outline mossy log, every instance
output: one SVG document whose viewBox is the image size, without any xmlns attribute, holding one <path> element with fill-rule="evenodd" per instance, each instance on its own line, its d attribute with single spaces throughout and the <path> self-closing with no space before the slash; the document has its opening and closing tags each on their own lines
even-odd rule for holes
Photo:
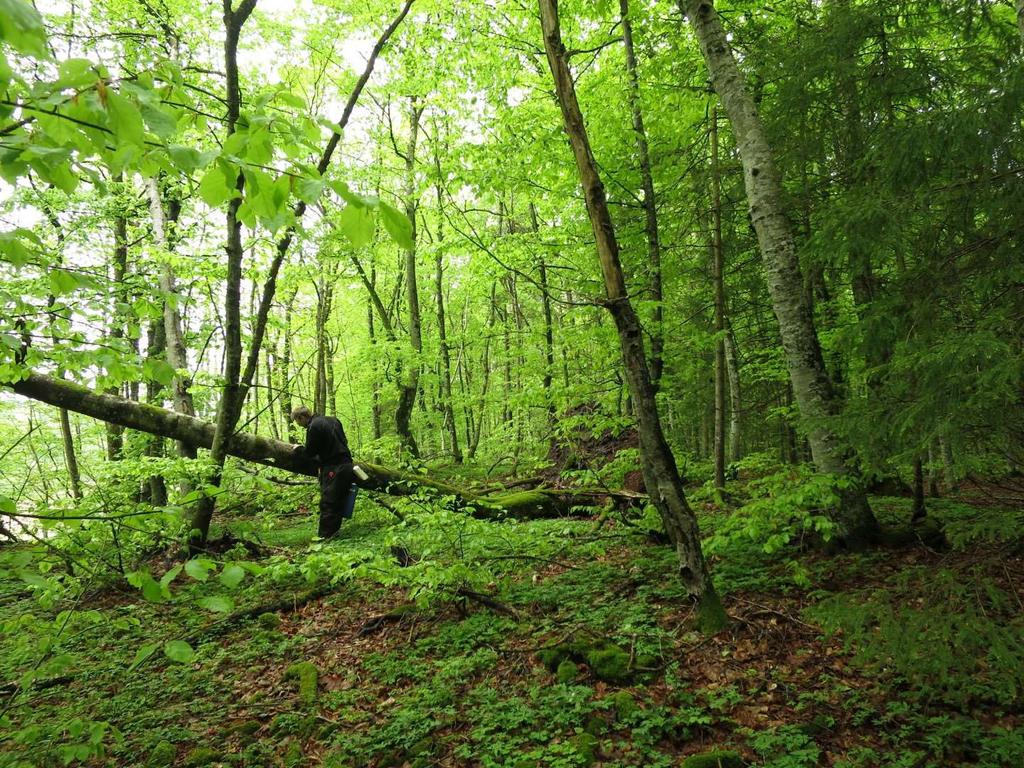
<svg viewBox="0 0 1024 768">
<path fill-rule="evenodd" d="M 198 448 L 208 448 L 212 445 L 215 428 L 212 423 L 144 403 L 136 402 L 110 394 L 97 392 L 70 382 L 30 372 L 24 379 L 8 386 L 20 395 L 110 423 L 176 440 Z M 455 506 L 481 519 L 509 519 L 524 520 L 568 516 L 574 506 L 594 506 L 601 498 L 588 491 L 576 496 L 570 491 L 540 489 L 484 495 L 473 493 L 422 474 L 404 472 L 390 467 L 358 461 L 369 477 L 357 483 L 365 489 L 399 496 L 425 493 L 436 498 L 449 498 Z M 235 433 L 229 440 L 227 454 L 247 461 L 308 476 L 317 476 L 316 465 L 295 451 L 295 446 L 281 441 L 249 434 Z"/>
</svg>

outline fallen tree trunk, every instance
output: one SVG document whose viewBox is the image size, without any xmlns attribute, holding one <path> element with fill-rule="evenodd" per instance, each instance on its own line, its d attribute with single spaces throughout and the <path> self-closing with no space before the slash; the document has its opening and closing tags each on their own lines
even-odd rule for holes
<svg viewBox="0 0 1024 768">
<path fill-rule="evenodd" d="M 15 392 L 25 397 L 128 428 L 177 440 L 198 448 L 211 448 L 216 426 L 200 419 L 147 404 L 92 390 L 54 377 L 31 373 L 22 380 L 8 385 Z M 368 490 L 402 496 L 425 494 L 435 498 L 447 498 L 457 507 L 481 519 L 539 519 L 569 515 L 575 506 L 592 506 L 597 503 L 592 492 L 584 492 L 577 497 L 572 491 L 539 489 L 501 494 L 479 495 L 423 475 L 402 472 L 393 468 L 359 461 L 369 477 L 364 481 L 357 481 L 359 486 Z M 317 465 L 296 453 L 296 446 L 281 441 L 237 432 L 228 439 L 227 454 L 244 460 L 308 476 L 317 476 Z"/>
</svg>

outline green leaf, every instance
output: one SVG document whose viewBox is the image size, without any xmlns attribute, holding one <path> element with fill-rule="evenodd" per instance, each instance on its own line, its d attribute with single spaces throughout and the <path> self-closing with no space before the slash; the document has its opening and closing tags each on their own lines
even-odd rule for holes
<svg viewBox="0 0 1024 768">
<path fill-rule="evenodd" d="M 52 582 L 34 571 L 24 570 L 18 570 L 18 577 L 27 584 L 31 586 L 47 589 L 53 586 Z"/>
<path fill-rule="evenodd" d="M 159 647 L 159 643 L 148 643 L 139 647 L 135 655 L 133 662 L 129 667 L 129 671 L 133 670 L 150 657 Z"/>
<path fill-rule="evenodd" d="M 16 511 L 16 502 L 10 497 L 0 494 L 0 513 L 9 514 L 14 514 Z"/>
<path fill-rule="evenodd" d="M 80 286 L 81 283 L 77 275 L 68 271 L 60 269 L 53 269 L 48 274 L 48 279 L 51 293 L 55 296 L 60 296 L 71 293 Z"/>
<path fill-rule="evenodd" d="M 197 599 L 197 604 L 205 609 L 213 612 L 228 613 L 234 610 L 234 602 L 229 598 L 221 596 L 208 596 Z"/>
<path fill-rule="evenodd" d="M 415 246 L 412 229 L 412 223 L 406 215 L 385 202 L 381 201 L 380 206 L 382 221 L 386 230 L 395 242 L 401 247 L 407 250 L 412 250 Z"/>
<path fill-rule="evenodd" d="M 216 157 L 217 153 L 214 151 L 200 152 L 193 148 L 181 145 L 174 144 L 168 146 L 167 150 L 171 160 L 176 167 L 186 173 L 190 173 L 197 169 L 205 167 Z"/>
<path fill-rule="evenodd" d="M 338 217 L 338 227 L 341 232 L 352 244 L 356 248 L 364 247 L 372 242 L 376 226 L 375 217 L 370 209 L 352 204 L 348 204 Z"/>
<path fill-rule="evenodd" d="M 225 566 L 219 577 L 220 582 L 229 588 L 236 588 L 244 579 L 246 575 L 246 571 L 240 566 L 236 564 L 230 564 Z"/>
<path fill-rule="evenodd" d="M 142 115 L 145 123 L 152 132 L 165 141 L 177 134 L 177 118 L 170 110 L 159 106 L 142 103 Z"/>
<path fill-rule="evenodd" d="M 80 58 L 72 58 L 61 62 L 58 72 L 58 79 L 54 85 L 55 89 L 62 90 L 66 88 L 80 89 L 93 84 L 97 81 L 98 76 L 91 60 Z"/>
<path fill-rule="evenodd" d="M 156 382 L 164 386 L 168 386 L 173 382 L 175 374 L 175 369 L 167 361 L 158 359 L 151 359 L 144 362 L 143 367 L 143 371 L 144 375 L 148 380 Z"/>
<path fill-rule="evenodd" d="M 16 267 L 23 266 L 32 260 L 34 253 L 24 242 L 23 237 L 25 230 L 16 230 L 12 232 L 0 232 L 0 258 Z"/>
<path fill-rule="evenodd" d="M 325 186 L 323 180 L 304 177 L 299 179 L 295 186 L 296 195 L 302 200 L 308 204 L 314 204 L 323 192 Z"/>
<path fill-rule="evenodd" d="M 276 98 L 282 103 L 300 110 L 306 110 L 306 103 L 303 98 L 289 91 L 283 90 L 276 93 Z"/>
<path fill-rule="evenodd" d="M 234 179 L 229 179 L 224 170 L 225 163 L 219 162 L 210 168 L 200 181 L 198 191 L 201 198 L 212 208 L 216 208 L 231 199 L 238 193 L 234 185 Z"/>
<path fill-rule="evenodd" d="M 225 156 L 232 156 L 230 155 L 242 156 L 249 139 L 249 135 L 247 131 L 239 130 L 229 136 L 224 142 L 222 151 Z"/>
<path fill-rule="evenodd" d="M 40 58 L 50 58 L 46 43 L 46 33 L 41 16 L 32 5 L 24 0 L 0 0 L 0 41 L 6 42 L 19 53 Z"/>
<path fill-rule="evenodd" d="M 136 571 L 126 575 L 127 581 L 132 585 L 141 589 L 144 598 L 151 602 L 159 603 L 165 601 L 165 590 L 151 575 L 148 571 Z"/>
<path fill-rule="evenodd" d="M 142 116 L 138 108 L 128 99 L 116 91 L 108 90 L 106 94 L 106 104 L 110 122 L 110 126 L 119 140 L 143 147 L 145 143 L 145 128 Z"/>
<path fill-rule="evenodd" d="M 209 577 L 209 572 L 215 568 L 215 563 L 209 560 L 200 558 L 188 560 L 185 564 L 184 569 L 187 575 L 198 581 L 205 582 Z"/>
<path fill-rule="evenodd" d="M 347 183 L 340 180 L 329 182 L 329 185 L 340 197 L 348 203 L 356 206 L 376 208 L 380 203 L 379 199 L 373 196 L 363 196 L 352 192 Z"/>
<path fill-rule="evenodd" d="M 165 642 L 164 649 L 164 653 L 170 660 L 180 663 L 187 663 L 193 660 L 195 652 L 191 646 L 186 642 L 182 640 L 173 640 Z"/>
<path fill-rule="evenodd" d="M 166 572 L 160 581 L 164 596 L 169 597 L 170 596 L 169 587 L 174 580 L 181 573 L 183 566 L 179 564 Z"/>
</svg>

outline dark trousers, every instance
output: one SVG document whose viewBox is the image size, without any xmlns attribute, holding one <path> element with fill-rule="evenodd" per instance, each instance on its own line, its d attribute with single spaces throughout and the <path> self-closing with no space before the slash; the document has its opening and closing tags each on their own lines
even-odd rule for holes
<svg viewBox="0 0 1024 768">
<path fill-rule="evenodd" d="M 318 535 L 322 538 L 328 538 L 336 534 L 341 526 L 343 518 L 343 508 L 353 480 L 352 462 L 338 465 L 326 465 L 320 469 L 320 485 L 319 522 Z"/>
</svg>

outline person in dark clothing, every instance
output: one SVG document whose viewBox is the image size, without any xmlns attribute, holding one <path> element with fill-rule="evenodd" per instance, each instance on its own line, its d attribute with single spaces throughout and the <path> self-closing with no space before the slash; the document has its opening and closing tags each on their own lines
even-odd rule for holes
<svg viewBox="0 0 1024 768">
<path fill-rule="evenodd" d="M 353 460 L 341 422 L 337 418 L 315 415 L 306 407 L 300 406 L 291 411 L 292 420 L 307 430 L 306 445 L 295 448 L 297 452 L 317 462 L 319 466 L 320 498 L 318 535 L 325 539 L 332 537 L 339 531 L 343 520 L 345 503 L 353 482 Z"/>
</svg>

